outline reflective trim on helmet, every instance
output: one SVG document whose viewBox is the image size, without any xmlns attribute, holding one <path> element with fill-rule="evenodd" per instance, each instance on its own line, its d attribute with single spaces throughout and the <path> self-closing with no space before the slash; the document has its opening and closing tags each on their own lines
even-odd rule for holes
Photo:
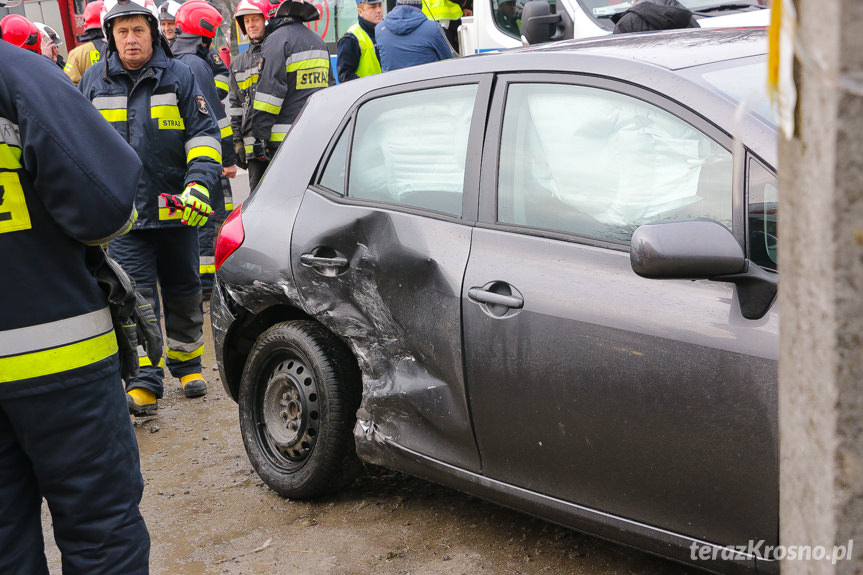
<svg viewBox="0 0 863 575">
<path fill-rule="evenodd" d="M 116 353 L 118 348 L 108 307 L 88 313 L 48 323 L 0 332 L 0 346 L 5 356 L 0 358 L 0 384 L 64 372 L 96 363 Z"/>
<path fill-rule="evenodd" d="M 275 142 L 280 142 L 284 140 L 287 134 L 291 128 L 291 124 L 274 124 L 271 131 L 270 141 Z"/>
<path fill-rule="evenodd" d="M 221 165 L 222 160 L 221 153 L 221 149 L 219 141 L 214 138 L 207 136 L 200 136 L 191 139 L 186 142 L 185 147 L 187 154 L 187 164 L 196 158 L 203 157 L 211 158 Z"/>
<path fill-rule="evenodd" d="M 256 92 L 255 99 L 253 106 L 254 109 L 274 114 L 279 115 L 284 99 L 260 92 Z"/>
</svg>

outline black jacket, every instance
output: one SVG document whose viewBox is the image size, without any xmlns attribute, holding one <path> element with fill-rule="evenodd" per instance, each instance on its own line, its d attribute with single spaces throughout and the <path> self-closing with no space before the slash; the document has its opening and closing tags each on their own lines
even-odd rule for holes
<svg viewBox="0 0 863 575">
<path fill-rule="evenodd" d="M 613 34 L 635 32 L 700 27 L 693 16 L 692 12 L 683 6 L 676 0 L 641 0 L 620 15 L 616 22 Z"/>
</svg>

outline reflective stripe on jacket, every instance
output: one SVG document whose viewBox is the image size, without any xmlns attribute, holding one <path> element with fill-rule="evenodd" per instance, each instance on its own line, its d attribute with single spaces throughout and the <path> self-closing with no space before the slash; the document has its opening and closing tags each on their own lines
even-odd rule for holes
<svg viewBox="0 0 863 575">
<path fill-rule="evenodd" d="M 136 154 L 48 59 L 0 41 L 0 251 L 3 255 L 3 269 L 0 284 L 0 400 L 73 386 L 118 371 L 116 355 L 117 345 L 105 296 L 90 271 L 88 255 L 99 249 L 91 246 L 107 242 L 128 230 L 135 218 L 134 193 L 143 168 Z M 62 111 L 56 107 L 56 101 L 63 101 Z"/>
<path fill-rule="evenodd" d="M 167 218 L 168 210 L 160 210 L 159 199 L 161 193 L 180 194 L 189 182 L 198 182 L 212 192 L 220 185 L 222 157 L 219 129 L 205 97 L 196 83 L 195 76 L 187 65 L 169 58 L 161 47 L 156 47 L 150 60 L 140 72 L 136 81 L 122 65 L 116 52 L 111 52 L 104 62 L 87 70 L 78 87 L 115 129 L 136 151 L 144 166 L 144 172 L 137 186 L 136 205 L 140 217 L 133 228 L 143 229 L 183 225 L 177 217 Z"/>
<path fill-rule="evenodd" d="M 262 63 L 250 118 L 253 138 L 268 143 L 272 154 L 286 135 L 285 127 L 289 128 L 311 94 L 334 83 L 326 44 L 318 35 L 303 24 L 289 19 L 271 19 L 271 29 L 262 46 Z"/>
<path fill-rule="evenodd" d="M 359 42 L 361 54 L 356 73 L 358 77 L 363 77 L 375 74 L 381 73 L 381 67 L 376 53 L 374 44 L 372 40 L 357 22 L 346 31 L 355 37 Z"/>
<path fill-rule="evenodd" d="M 76 47 L 69 52 L 67 64 L 64 67 L 64 71 L 76 86 L 80 82 L 81 78 L 88 68 L 100 61 L 102 50 L 106 47 L 106 42 L 101 38 L 96 38 Z"/>
</svg>

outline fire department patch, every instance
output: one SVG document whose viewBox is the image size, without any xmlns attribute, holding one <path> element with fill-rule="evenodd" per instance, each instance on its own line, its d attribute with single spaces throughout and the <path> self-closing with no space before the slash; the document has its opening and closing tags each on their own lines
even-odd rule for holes
<svg viewBox="0 0 863 575">
<path fill-rule="evenodd" d="M 218 66 L 223 65 L 223 61 L 221 59 L 217 54 L 214 53 L 210 55 L 215 65 Z"/>
<path fill-rule="evenodd" d="M 198 112 L 205 116 L 209 114 L 208 106 L 204 97 L 199 95 L 200 96 L 196 96 L 196 105 Z"/>
</svg>

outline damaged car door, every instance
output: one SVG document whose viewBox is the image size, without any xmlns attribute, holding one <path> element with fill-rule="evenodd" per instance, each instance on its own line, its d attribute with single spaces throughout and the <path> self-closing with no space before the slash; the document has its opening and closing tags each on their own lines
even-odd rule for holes
<svg viewBox="0 0 863 575">
<path fill-rule="evenodd" d="M 374 92 L 363 98 L 350 114 L 333 143 L 315 184 L 307 191 L 294 225 L 291 249 L 294 274 L 306 309 L 350 345 L 363 371 L 363 401 L 357 415 L 357 451 L 364 460 L 385 464 L 390 449 L 405 449 L 473 471 L 479 467 L 465 396 L 461 338 L 461 287 L 476 212 L 479 163 L 469 159 L 479 157 L 490 78 L 484 75 L 462 79 L 416 83 Z"/>
</svg>

